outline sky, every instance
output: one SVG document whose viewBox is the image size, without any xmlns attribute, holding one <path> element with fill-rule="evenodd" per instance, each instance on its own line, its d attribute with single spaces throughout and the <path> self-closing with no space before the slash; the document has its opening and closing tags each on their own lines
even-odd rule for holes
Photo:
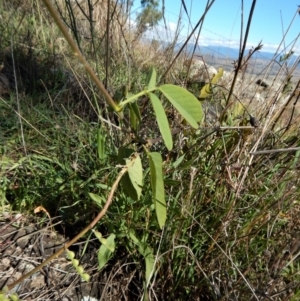
<svg viewBox="0 0 300 301">
<path fill-rule="evenodd" d="M 248 48 L 257 46 L 261 40 L 264 46 L 262 51 L 275 52 L 278 46 L 281 42 L 285 32 L 289 29 L 287 33 L 283 45 L 289 48 L 296 42 L 294 52 L 300 56 L 300 15 L 297 11 L 299 9 L 300 0 L 257 0 L 256 3 L 247 44 Z M 241 27 L 241 0 L 216 0 L 205 17 L 199 44 L 203 46 L 214 45 L 227 46 L 235 48 L 239 48 L 239 44 Z M 154 37 L 163 37 L 163 39 L 171 39 L 176 29 L 181 8 L 181 0 L 165 0 L 165 18 L 167 26 L 167 32 L 162 21 L 155 29 L 148 32 L 147 34 Z M 186 7 L 190 15 L 191 25 L 195 25 L 204 12 L 207 0 L 185 0 Z M 182 19 L 180 25 L 180 34 L 179 39 L 184 41 L 186 36 L 191 30 L 191 26 L 186 13 L 182 9 Z M 252 3 L 252 0 L 244 0 L 244 32 L 246 27 L 249 14 Z M 137 12 L 140 7 L 140 0 L 134 0 L 133 12 Z M 162 7 L 162 0 L 160 0 L 160 4 Z"/>
</svg>

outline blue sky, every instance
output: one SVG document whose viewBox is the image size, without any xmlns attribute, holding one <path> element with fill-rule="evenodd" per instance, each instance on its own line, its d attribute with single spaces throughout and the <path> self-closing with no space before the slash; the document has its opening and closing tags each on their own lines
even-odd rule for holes
<svg viewBox="0 0 300 301">
<path fill-rule="evenodd" d="M 248 46 L 256 46 L 261 40 L 264 47 L 262 51 L 275 51 L 282 39 L 284 33 L 288 28 L 295 15 L 300 4 L 300 0 L 257 0 L 252 23 L 248 40 Z M 241 0 L 216 0 L 207 14 L 204 23 L 199 44 L 204 46 L 211 45 L 220 45 L 225 46 L 238 47 L 241 25 Z M 181 6 L 181 0 L 165 0 L 165 14 L 168 30 L 167 34 L 170 38 L 176 29 Z M 191 17 L 191 24 L 195 25 L 203 13 L 207 0 L 185 0 L 186 5 Z M 300 15 L 297 13 L 284 42 L 286 46 L 292 44 L 300 33 Z M 180 39 L 184 40 L 187 34 L 190 30 L 189 21 L 184 11 L 182 11 L 182 20 L 180 26 Z M 244 0 L 244 31 L 246 26 L 249 13 L 252 2 L 251 0 Z M 165 30 L 162 22 L 152 33 L 156 32 L 160 36 L 164 36 L 163 32 Z M 296 44 L 296 52 L 300 55 L 300 37 Z M 140 0 L 135 0 L 133 10 L 140 6 Z"/>
</svg>

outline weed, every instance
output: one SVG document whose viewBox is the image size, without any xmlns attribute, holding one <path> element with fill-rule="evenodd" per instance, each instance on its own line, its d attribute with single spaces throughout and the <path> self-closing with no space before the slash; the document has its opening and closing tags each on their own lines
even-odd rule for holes
<svg viewBox="0 0 300 301">
<path fill-rule="evenodd" d="M 93 231 L 99 241 L 98 259 L 103 272 L 113 271 L 104 285 L 102 299 L 111 297 L 114 278 L 120 280 L 125 272 L 132 275 L 122 287 L 132 299 L 191 300 L 256 300 L 271 298 L 275 300 L 297 300 L 299 296 L 299 162 L 298 108 L 299 84 L 291 82 L 291 75 L 297 71 L 297 61 L 290 66 L 286 63 L 292 55 L 276 53 L 266 68 L 258 70 L 252 54 L 264 47 L 260 43 L 250 54 L 244 54 L 247 36 L 242 39 L 240 56 L 231 75 L 222 69 L 215 77 L 209 76 L 199 84 L 187 80 L 190 67 L 183 69 L 184 55 L 180 51 L 170 59 L 169 51 L 150 46 L 130 33 L 122 5 L 109 1 L 105 5 L 112 5 L 111 19 L 95 3 L 95 10 L 91 9 L 92 2 L 68 4 L 56 1 L 62 20 L 69 27 L 75 41 L 71 51 L 44 7 L 39 2 L 27 0 L 18 11 L 7 3 L 0 3 L 3 19 L 0 37 L 0 62 L 5 64 L 0 72 L 9 81 L 9 92 L 1 95 L 0 150 L 0 194 L 2 211 L 9 209 L 29 213 L 39 206 L 43 206 L 51 216 L 59 216 L 66 235 L 73 237 L 91 222 L 102 208 L 109 196 L 112 203 Z M 202 95 L 201 104 L 190 111 L 188 93 L 180 87 L 172 87 L 174 83 L 187 84 L 195 95 L 192 99 Z M 96 71 L 95 76 L 104 82 L 92 82 L 83 68 L 87 66 Z M 79 63 L 72 52 L 77 46 L 84 56 Z M 122 180 L 118 178 L 119 167 L 129 172 Z M 212 1 L 193 32 L 204 22 Z M 253 9 L 249 18 L 247 33 L 251 28 L 251 18 L 255 5 L 253 0 Z M 255 97 L 259 93 L 264 102 L 259 105 Z M 204 121 L 197 111 L 198 107 L 203 108 Z M 116 177 L 122 184 L 115 190 Z M 98 27 L 92 22 L 98 13 Z M 249 72 L 255 64 L 256 74 Z M 81 239 L 89 241 L 85 233 Z M 168 84 L 159 84 L 167 80 Z"/>
</svg>

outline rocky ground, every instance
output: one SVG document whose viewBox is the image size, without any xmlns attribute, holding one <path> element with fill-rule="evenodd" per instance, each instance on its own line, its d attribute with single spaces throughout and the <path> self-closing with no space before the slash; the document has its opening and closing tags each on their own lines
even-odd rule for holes
<svg viewBox="0 0 300 301">
<path fill-rule="evenodd" d="M 110 272 L 102 271 L 100 278 L 100 273 L 97 268 L 97 246 L 91 241 L 82 256 L 84 243 L 78 244 L 74 248 L 76 255 L 86 272 L 90 274 L 91 278 L 89 282 L 84 282 L 76 272 L 71 263 L 67 258 L 65 254 L 54 260 L 48 265 L 28 279 L 13 288 L 10 293 L 16 292 L 21 300 L 70 300 L 74 301 L 79 300 L 108 300 L 103 296 L 109 296 L 109 300 L 122 300 L 122 289 L 114 287 L 122 285 L 121 281 L 114 282 L 112 276 L 118 274 L 113 268 Z M 50 256 L 63 246 L 67 239 L 63 236 L 57 233 L 52 226 L 55 222 L 55 220 L 46 223 L 36 218 L 29 218 L 19 214 L 13 215 L 9 213 L 0 214 L 0 288 L 12 283 L 31 270 Z"/>
</svg>

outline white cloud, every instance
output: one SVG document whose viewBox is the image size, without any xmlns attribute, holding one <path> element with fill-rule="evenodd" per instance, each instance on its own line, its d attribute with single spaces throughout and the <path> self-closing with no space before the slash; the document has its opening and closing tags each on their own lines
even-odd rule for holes
<svg viewBox="0 0 300 301">
<path fill-rule="evenodd" d="M 177 23 L 173 22 L 169 21 L 171 22 L 168 22 L 168 26 L 169 30 L 174 32 L 174 34 L 176 30 L 178 25 Z"/>
<path fill-rule="evenodd" d="M 167 24 L 167 28 L 165 28 L 164 24 L 160 24 L 149 30 L 145 33 L 145 37 L 149 39 L 155 39 L 162 42 L 171 42 L 174 40 L 176 31 L 178 25 L 176 22 L 169 21 Z M 240 46 L 240 41 L 238 40 L 222 38 L 223 37 L 208 34 L 204 31 L 201 35 L 198 41 L 198 46 L 221 46 L 233 48 L 238 49 Z M 190 32 L 188 32 L 187 27 L 179 24 L 179 33 L 177 42 L 181 43 L 185 42 Z M 279 45 L 264 43 L 262 40 L 263 47 L 260 52 L 268 52 L 275 53 Z M 258 43 L 253 43 L 249 42 L 247 45 L 247 49 L 258 46 Z M 189 43 L 195 43 L 197 34 L 196 32 L 190 39 Z M 294 49 L 296 55 L 300 55 L 300 44 Z M 290 46 L 286 51 L 287 53 L 290 49 Z M 283 48 L 280 49 L 283 50 Z"/>
</svg>

